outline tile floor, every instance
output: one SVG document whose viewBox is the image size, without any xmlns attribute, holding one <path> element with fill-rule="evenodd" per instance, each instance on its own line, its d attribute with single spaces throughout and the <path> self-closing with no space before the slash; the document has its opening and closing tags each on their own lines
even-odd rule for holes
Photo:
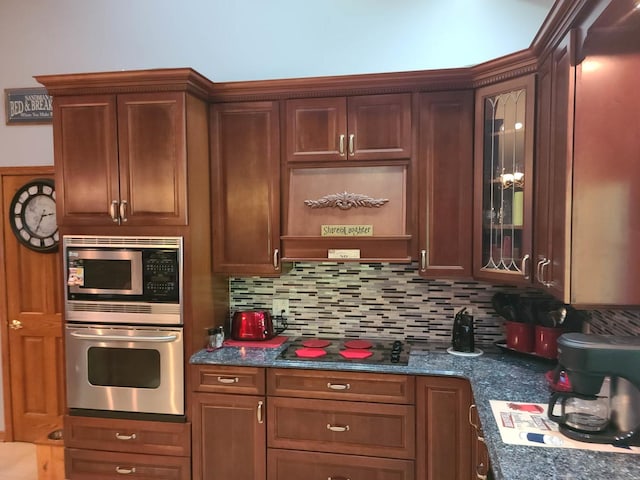
<svg viewBox="0 0 640 480">
<path fill-rule="evenodd" d="M 34 444 L 19 442 L 0 442 L 0 480 L 37 480 L 36 448 Z"/>
</svg>

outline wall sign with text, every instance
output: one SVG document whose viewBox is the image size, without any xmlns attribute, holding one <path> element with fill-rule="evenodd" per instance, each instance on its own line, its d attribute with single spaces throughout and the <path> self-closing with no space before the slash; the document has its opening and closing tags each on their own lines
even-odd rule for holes
<svg viewBox="0 0 640 480">
<path fill-rule="evenodd" d="M 52 97 L 47 94 L 46 88 L 21 88 L 17 89 L 5 89 L 5 99 L 6 125 L 19 124 L 38 124 L 51 123 L 52 119 Z"/>
</svg>

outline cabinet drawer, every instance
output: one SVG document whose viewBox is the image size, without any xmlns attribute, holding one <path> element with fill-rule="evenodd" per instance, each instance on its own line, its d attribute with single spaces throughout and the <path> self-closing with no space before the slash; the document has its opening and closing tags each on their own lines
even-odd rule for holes
<svg viewBox="0 0 640 480">
<path fill-rule="evenodd" d="M 191 423 L 156 422 L 120 419 L 66 416 L 64 422 L 64 441 L 66 447 L 122 452 L 178 456 L 190 456 L 191 450 L 190 433 Z"/>
<path fill-rule="evenodd" d="M 65 448 L 65 456 L 66 478 L 70 480 L 93 480 L 98 478 L 102 480 L 116 479 L 120 480 L 128 476 L 132 478 L 160 480 L 190 480 L 190 457 L 179 457 L 122 453 Z"/>
<path fill-rule="evenodd" d="M 273 480 L 325 480 L 329 479 L 338 480 L 342 479 L 357 480 L 415 480 L 415 469 L 413 460 L 405 460 L 393 459 L 311 452 L 299 452 L 287 450 L 269 449 L 268 454 L 268 479 Z"/>
<path fill-rule="evenodd" d="M 267 434 L 268 447 L 312 451 L 413 459 L 415 454 L 415 413 L 414 406 L 325 400 L 316 400 L 274 397 L 268 399 Z"/>
<path fill-rule="evenodd" d="M 265 368 L 242 367 L 211 365 L 193 365 L 192 368 L 194 390 L 200 392 L 227 393 L 258 395 L 264 395 L 265 391 Z"/>
<path fill-rule="evenodd" d="M 282 396 L 302 398 L 331 399 L 372 402 L 406 404 L 414 404 L 415 392 L 415 377 L 402 375 L 349 372 L 302 370 L 280 369 L 269 369 L 267 375 L 267 387 L 269 396 Z"/>
</svg>

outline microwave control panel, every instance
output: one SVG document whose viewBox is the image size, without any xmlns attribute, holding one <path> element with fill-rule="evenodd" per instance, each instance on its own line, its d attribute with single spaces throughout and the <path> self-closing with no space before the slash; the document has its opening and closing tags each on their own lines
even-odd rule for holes
<svg viewBox="0 0 640 480">
<path fill-rule="evenodd" d="M 157 300 L 161 300 L 178 299 L 179 293 L 179 273 L 178 252 L 175 250 L 150 250 L 143 252 L 143 282 L 145 294 L 150 296 Z"/>
</svg>

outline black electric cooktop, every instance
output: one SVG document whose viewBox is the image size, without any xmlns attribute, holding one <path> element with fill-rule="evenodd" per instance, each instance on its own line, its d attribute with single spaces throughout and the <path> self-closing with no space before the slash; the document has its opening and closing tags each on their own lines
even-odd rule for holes
<svg viewBox="0 0 640 480">
<path fill-rule="evenodd" d="M 299 337 L 290 341 L 287 347 L 280 353 L 279 358 L 288 360 L 329 362 L 360 363 L 376 365 L 407 365 L 409 358 L 408 348 L 403 342 L 396 340 L 366 339 L 329 339 L 309 337 Z"/>
</svg>

